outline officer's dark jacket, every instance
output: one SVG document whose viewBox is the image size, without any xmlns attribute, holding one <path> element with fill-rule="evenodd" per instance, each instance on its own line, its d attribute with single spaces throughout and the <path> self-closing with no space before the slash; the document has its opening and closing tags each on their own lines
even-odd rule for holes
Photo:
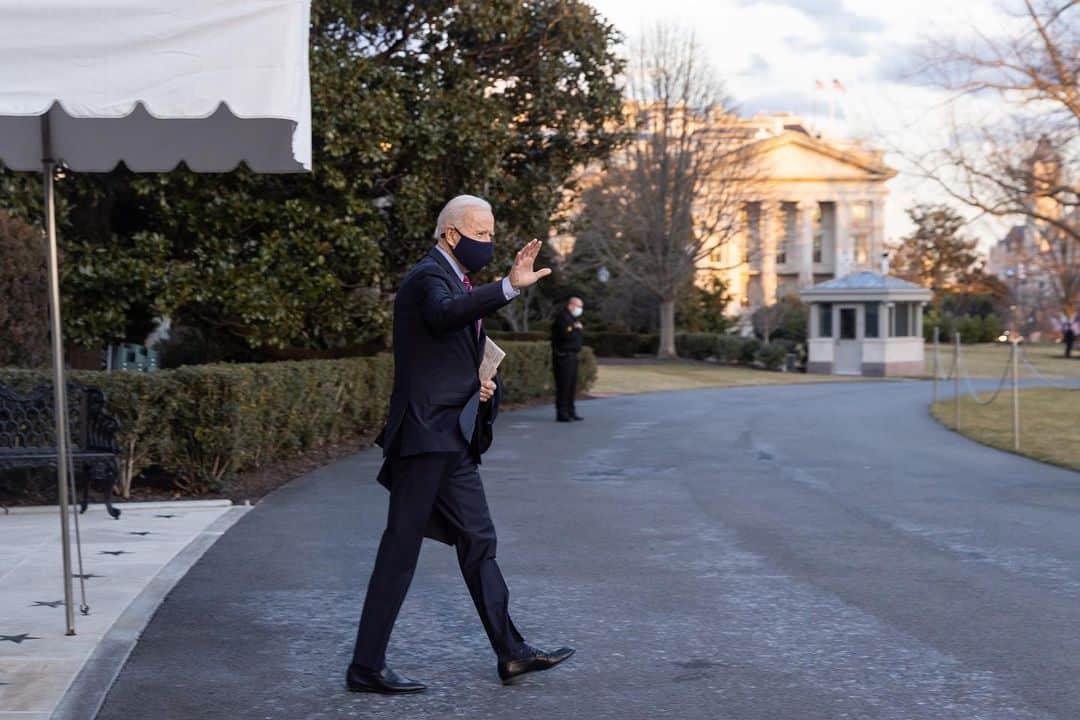
<svg viewBox="0 0 1080 720">
<path fill-rule="evenodd" d="M 476 339 L 475 321 L 494 312 L 507 303 L 500 281 L 477 286 L 469 293 L 443 255 L 433 248 L 405 277 L 395 297 L 393 327 L 394 380 L 386 424 L 376 441 L 386 457 L 393 448 L 400 457 L 429 452 L 472 450 L 476 460 L 490 446 L 493 424 L 501 395 L 501 383 L 496 379 L 498 389 L 491 401 L 480 404 L 478 374 L 485 334 Z"/>
<path fill-rule="evenodd" d="M 576 320 L 565 307 L 561 312 L 557 314 L 552 324 L 551 333 L 551 339 L 552 347 L 555 352 L 579 352 L 583 343 L 583 331 L 575 326 Z"/>
</svg>

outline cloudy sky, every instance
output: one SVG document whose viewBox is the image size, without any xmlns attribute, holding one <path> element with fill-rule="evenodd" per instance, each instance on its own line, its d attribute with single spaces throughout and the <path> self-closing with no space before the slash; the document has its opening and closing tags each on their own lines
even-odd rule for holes
<svg viewBox="0 0 1080 720">
<path fill-rule="evenodd" d="M 994 36 L 1016 25 L 1010 0 L 661 0 L 590 0 L 593 5 L 629 38 L 659 20 L 693 28 L 699 40 L 708 48 L 711 61 L 744 115 L 760 112 L 788 111 L 801 114 L 823 133 L 862 138 L 887 151 L 886 162 L 901 173 L 889 183 L 890 194 L 885 231 L 887 240 L 898 239 L 912 229 L 904 209 L 916 202 L 945 202 L 940 189 L 913 176 L 903 156 L 923 152 L 944 139 L 948 128 L 946 94 L 914 80 L 915 51 L 929 36 L 967 38 L 978 32 Z M 957 207 L 971 222 L 968 231 L 984 249 L 997 240 L 1008 226 L 997 220 L 977 217 L 969 210 Z M 835 77 L 845 90 L 815 91 L 815 80 L 822 80 L 830 88 Z M 835 113 L 835 122 L 830 122 L 830 99 Z M 968 106 L 960 112 L 980 112 Z"/>
</svg>

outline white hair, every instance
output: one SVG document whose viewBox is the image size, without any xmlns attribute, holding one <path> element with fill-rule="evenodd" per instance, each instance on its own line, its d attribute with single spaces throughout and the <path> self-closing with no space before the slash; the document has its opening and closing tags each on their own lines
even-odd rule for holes
<svg viewBox="0 0 1080 720">
<path fill-rule="evenodd" d="M 492 213 L 492 207 L 487 201 L 475 196 L 464 194 L 452 198 L 439 213 L 433 237 L 438 240 L 449 226 L 457 226 L 463 219 L 466 213 L 471 209 L 477 209 Z"/>
</svg>

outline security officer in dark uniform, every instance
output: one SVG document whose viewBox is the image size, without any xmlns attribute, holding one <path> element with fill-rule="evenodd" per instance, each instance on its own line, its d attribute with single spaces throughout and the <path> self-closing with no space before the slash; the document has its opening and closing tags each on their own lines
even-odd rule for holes
<svg viewBox="0 0 1080 720">
<path fill-rule="evenodd" d="M 583 343 L 583 327 L 579 319 L 583 311 L 583 302 L 580 298 L 571 297 L 564 308 L 558 313 L 553 322 L 551 339 L 553 354 L 553 365 L 556 394 L 556 420 L 561 422 L 579 421 L 584 419 L 576 413 L 574 402 L 577 387 L 578 365 L 578 355 Z"/>
</svg>

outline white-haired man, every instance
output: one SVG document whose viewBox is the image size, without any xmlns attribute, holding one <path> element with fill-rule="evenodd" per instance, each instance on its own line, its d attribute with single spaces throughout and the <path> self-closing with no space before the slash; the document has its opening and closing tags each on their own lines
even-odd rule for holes
<svg viewBox="0 0 1080 720">
<path fill-rule="evenodd" d="M 533 267 L 541 243 L 535 239 L 519 251 L 509 272 L 501 281 L 473 287 L 467 273 L 478 271 L 492 259 L 494 220 L 490 205 L 480 198 L 464 195 L 453 198 L 440 213 L 434 234 L 438 244 L 406 275 L 395 297 L 393 331 L 394 381 L 387 421 L 377 441 L 385 457 L 378 481 L 391 490 L 388 517 L 368 586 L 347 681 L 350 690 L 387 693 L 417 692 L 425 688 L 386 667 L 385 653 L 395 619 L 411 583 L 423 537 L 435 538 L 456 547 L 460 569 L 497 658 L 497 672 L 505 684 L 529 672 L 551 668 L 574 653 L 567 647 L 549 653 L 528 645 L 509 618 L 509 592 L 495 559 L 496 536 L 477 469 L 481 454 L 489 447 L 500 394 L 498 381 L 480 383 L 478 371 L 485 341 L 482 320 L 552 271 Z"/>
</svg>

